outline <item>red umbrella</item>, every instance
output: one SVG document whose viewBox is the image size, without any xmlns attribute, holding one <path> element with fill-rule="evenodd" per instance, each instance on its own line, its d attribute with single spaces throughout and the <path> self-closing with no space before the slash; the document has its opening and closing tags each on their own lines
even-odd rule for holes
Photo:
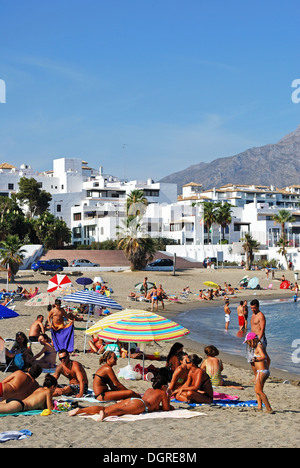
<svg viewBox="0 0 300 468">
<path fill-rule="evenodd" d="M 54 277 L 49 280 L 48 285 L 47 292 L 51 292 L 55 291 L 60 288 L 64 288 L 72 285 L 72 283 L 70 279 L 69 279 L 67 275 L 56 274 Z"/>
</svg>

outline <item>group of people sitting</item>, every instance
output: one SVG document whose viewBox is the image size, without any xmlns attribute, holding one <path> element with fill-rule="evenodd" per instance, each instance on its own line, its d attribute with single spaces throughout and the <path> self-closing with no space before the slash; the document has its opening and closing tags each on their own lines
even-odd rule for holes
<svg viewBox="0 0 300 468">
<path fill-rule="evenodd" d="M 221 288 L 220 284 L 217 289 L 209 289 L 206 294 L 203 290 L 199 290 L 199 293 L 198 298 L 201 300 L 212 300 L 219 297 L 223 298 L 224 300 L 228 299 L 228 296 L 233 296 L 235 295 L 235 291 L 233 287 L 225 282 L 224 284 L 224 288 Z"/>
</svg>

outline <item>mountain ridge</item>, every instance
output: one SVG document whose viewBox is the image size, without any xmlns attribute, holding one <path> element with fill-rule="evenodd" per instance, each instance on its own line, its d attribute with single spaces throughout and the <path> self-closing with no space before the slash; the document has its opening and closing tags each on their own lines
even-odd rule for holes
<svg viewBox="0 0 300 468">
<path fill-rule="evenodd" d="M 204 190 L 229 184 L 258 185 L 273 185 L 278 188 L 282 188 L 291 185 L 300 185 L 300 124 L 296 130 L 286 135 L 276 143 L 268 144 L 258 147 L 253 147 L 235 155 L 227 157 L 221 157 L 209 162 L 200 162 L 180 171 L 171 174 L 161 179 L 159 182 L 177 183 L 179 193 L 181 193 L 182 186 L 191 182 L 202 184 Z"/>
</svg>

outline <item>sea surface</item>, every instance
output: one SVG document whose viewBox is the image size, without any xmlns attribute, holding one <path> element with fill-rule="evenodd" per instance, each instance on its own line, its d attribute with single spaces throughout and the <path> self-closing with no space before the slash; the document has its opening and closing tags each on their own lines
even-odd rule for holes
<svg viewBox="0 0 300 468">
<path fill-rule="evenodd" d="M 266 333 L 268 344 L 267 350 L 271 360 L 271 367 L 296 374 L 300 374 L 300 297 L 296 303 L 292 297 L 291 299 L 282 299 L 269 301 L 265 300 L 260 300 L 260 309 L 264 314 L 266 318 Z M 246 345 L 243 345 L 244 338 L 238 335 L 239 330 L 237 314 L 237 308 L 239 301 L 230 303 L 231 315 L 231 320 L 228 331 L 225 330 L 225 321 L 223 308 L 223 304 L 213 307 L 190 310 L 181 313 L 176 317 L 176 321 L 190 330 L 190 334 L 186 338 L 205 344 L 213 344 L 221 351 L 231 354 L 238 355 L 246 358 Z M 251 331 L 250 324 L 252 313 L 249 305 L 248 331 Z"/>
</svg>

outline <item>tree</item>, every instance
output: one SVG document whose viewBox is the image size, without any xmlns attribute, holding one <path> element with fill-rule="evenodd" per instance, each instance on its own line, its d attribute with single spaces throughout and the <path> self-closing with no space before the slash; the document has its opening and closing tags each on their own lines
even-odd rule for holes
<svg viewBox="0 0 300 468">
<path fill-rule="evenodd" d="M 205 202 L 200 202 L 203 204 L 204 208 L 204 223 L 207 229 L 208 239 L 207 238 L 208 245 L 210 242 L 210 230 L 212 226 L 216 221 L 216 217 L 217 207 L 216 203 L 208 201 L 203 201 Z"/>
<path fill-rule="evenodd" d="M 11 278 L 13 282 L 14 276 L 18 271 L 20 266 L 23 262 L 25 250 L 22 248 L 23 244 L 19 239 L 18 235 L 8 235 L 5 240 L 0 243 L 1 250 L 0 251 L 0 264 L 5 267 L 8 271 L 8 278 L 11 272 Z"/>
<path fill-rule="evenodd" d="M 29 212 L 31 218 L 42 214 L 49 208 L 49 204 L 52 198 L 51 194 L 41 189 L 39 184 L 34 178 L 30 178 L 22 177 L 19 182 L 19 191 L 16 196 L 19 201 L 24 204 L 27 204 Z"/>
<path fill-rule="evenodd" d="M 117 232 L 118 238 L 119 236 L 118 248 L 122 249 L 126 258 L 130 261 L 131 271 L 144 269 L 149 261 L 152 261 L 156 252 L 154 240 L 144 234 L 142 225 L 139 218 L 135 218 L 131 220 L 128 218 L 122 221 L 123 227 L 117 226 L 121 230 Z"/>
<path fill-rule="evenodd" d="M 286 263 L 286 267 L 288 268 L 287 249 L 288 245 L 289 245 L 288 240 L 285 240 L 287 239 L 281 237 L 277 243 L 277 245 L 279 248 L 278 253 L 282 255 L 285 259 Z"/>
<path fill-rule="evenodd" d="M 66 223 L 62 220 L 56 217 L 49 212 L 45 212 L 37 218 L 32 220 L 32 224 L 38 241 L 42 243 L 47 249 L 58 249 L 71 242 L 71 232 Z"/>
<path fill-rule="evenodd" d="M 245 237 L 241 239 L 244 242 L 242 246 L 245 252 L 246 256 L 246 270 L 250 270 L 254 256 L 253 257 L 253 252 L 258 250 L 260 245 L 260 243 L 255 240 L 249 233 L 245 233 Z"/>
<path fill-rule="evenodd" d="M 126 203 L 127 207 L 127 216 L 131 218 L 138 217 L 136 216 L 141 216 L 145 213 L 148 202 L 147 198 L 144 196 L 144 192 L 141 190 L 134 190 L 129 193 Z"/>
<path fill-rule="evenodd" d="M 11 235 L 16 234 L 21 238 L 25 236 L 27 232 L 27 228 L 25 219 L 24 214 L 21 208 L 19 207 L 15 198 L 4 197 L 0 197 L 0 239 L 1 241 L 6 239 L 7 235 Z"/>
<path fill-rule="evenodd" d="M 281 226 L 281 238 L 284 239 L 286 238 L 285 231 L 285 224 L 287 223 L 291 223 L 295 222 L 295 218 L 291 215 L 290 211 L 282 209 L 284 210 L 278 210 L 278 214 L 272 216 L 272 218 L 276 224 L 280 224 Z"/>
<path fill-rule="evenodd" d="M 232 218 L 231 216 L 232 210 L 231 211 L 232 206 L 227 202 L 223 203 L 218 203 L 217 209 L 215 214 L 216 218 L 216 222 L 221 226 L 222 230 L 222 239 L 225 240 L 225 230 L 227 226 L 231 224 Z"/>
</svg>

